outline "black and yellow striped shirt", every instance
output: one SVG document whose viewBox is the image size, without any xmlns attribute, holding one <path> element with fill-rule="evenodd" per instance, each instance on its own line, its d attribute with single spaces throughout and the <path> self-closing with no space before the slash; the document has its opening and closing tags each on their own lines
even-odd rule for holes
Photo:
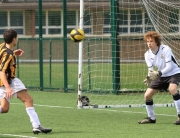
<svg viewBox="0 0 180 138">
<path fill-rule="evenodd" d="M 6 74 L 7 78 L 8 82 L 9 81 L 14 78 L 15 78 L 16 66 L 16 58 L 14 52 L 6 47 L 5 44 L 6 43 L 2 43 L 1 45 L 0 43 L 0 71 L 4 72 Z M 3 86 L 3 83 L 0 78 L 0 86 Z"/>
</svg>

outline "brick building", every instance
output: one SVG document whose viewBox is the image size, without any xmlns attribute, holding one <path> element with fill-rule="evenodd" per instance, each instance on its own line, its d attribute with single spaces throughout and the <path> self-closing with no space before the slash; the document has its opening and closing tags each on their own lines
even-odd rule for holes
<svg viewBox="0 0 180 138">
<path fill-rule="evenodd" d="M 12 28 L 17 30 L 20 37 L 38 37 L 38 0 L 3 0 L 0 6 L 0 18 L 3 19 L 0 23 L 0 34 L 2 34 L 5 29 Z M 105 35 L 110 36 L 110 0 L 96 1 L 98 0 L 92 0 L 88 3 L 84 3 L 84 6 L 86 16 L 84 18 L 84 30 L 86 34 L 90 36 L 93 35 Z M 147 16 L 139 3 L 138 4 L 139 0 L 133 0 L 133 3 L 129 3 L 127 6 L 127 3 L 123 1 L 120 1 L 119 5 L 125 7 L 131 7 L 135 6 L 137 8 L 130 10 L 120 10 L 120 15 L 119 13 L 120 18 L 124 18 L 125 21 L 120 21 L 120 31 L 119 29 L 120 34 L 125 34 L 137 33 L 139 36 L 139 31 L 141 36 L 145 31 L 145 30 L 152 27 L 149 21 Z M 63 35 L 63 0 L 42 0 L 42 17 L 43 33 L 43 37 L 58 37 Z M 79 27 L 79 14 L 80 4 L 79 0 L 67 0 L 67 32 L 70 32 L 74 28 Z M 91 14 L 86 14 L 90 11 L 91 11 Z M 140 20 L 136 23 L 135 20 Z M 136 13 L 137 15 L 133 14 Z M 146 29 L 145 27 L 146 24 Z"/>
</svg>

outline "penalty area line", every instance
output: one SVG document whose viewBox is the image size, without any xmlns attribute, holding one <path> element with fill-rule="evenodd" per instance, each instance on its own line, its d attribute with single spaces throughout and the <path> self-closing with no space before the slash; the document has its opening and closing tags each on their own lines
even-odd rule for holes
<svg viewBox="0 0 180 138">
<path fill-rule="evenodd" d="M 6 136 L 13 137 L 26 138 L 36 138 L 38 137 L 34 137 L 21 135 L 8 134 L 4 134 L 0 133 L 1 136 Z"/>
</svg>

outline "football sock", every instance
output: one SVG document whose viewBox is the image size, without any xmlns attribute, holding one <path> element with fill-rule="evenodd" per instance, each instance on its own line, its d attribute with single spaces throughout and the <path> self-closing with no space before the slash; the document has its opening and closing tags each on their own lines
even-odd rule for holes
<svg viewBox="0 0 180 138">
<path fill-rule="evenodd" d="M 153 100 L 149 100 L 147 101 L 146 102 L 146 109 L 148 116 L 149 117 L 153 120 L 157 119 L 155 117 L 155 116 L 153 102 Z"/>
<path fill-rule="evenodd" d="M 176 109 L 178 114 L 180 114 L 180 97 L 179 93 L 175 93 L 177 94 L 173 95 L 173 97 Z"/>
<path fill-rule="evenodd" d="M 0 114 L 2 112 L 2 108 L 0 106 Z"/>
<path fill-rule="evenodd" d="M 38 128 L 40 124 L 40 123 L 37 113 L 35 111 L 34 107 L 29 107 L 25 109 L 27 110 L 26 111 L 30 118 L 30 120 L 32 124 L 33 128 Z"/>
</svg>

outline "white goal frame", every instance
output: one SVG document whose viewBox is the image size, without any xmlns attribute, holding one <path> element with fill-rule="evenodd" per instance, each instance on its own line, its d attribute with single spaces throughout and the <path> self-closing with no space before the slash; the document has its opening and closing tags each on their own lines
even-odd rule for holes
<svg viewBox="0 0 180 138">
<path fill-rule="evenodd" d="M 82 97 L 82 69 L 83 61 L 82 63 L 83 55 L 82 57 L 83 53 L 83 49 L 82 51 L 83 47 L 83 41 L 79 43 L 79 55 L 78 70 L 78 98 L 77 102 L 78 100 L 77 104 L 78 108 L 82 108 L 81 95 Z M 83 30 L 83 23 L 84 9 L 84 0 L 80 0 L 80 19 L 79 28 Z"/>
<path fill-rule="evenodd" d="M 84 95 L 83 86 L 83 71 L 84 73 L 83 64 L 84 61 L 83 56 L 83 42 L 80 42 L 79 45 L 79 52 L 78 71 L 78 87 L 77 106 L 79 109 L 84 108 L 122 108 L 141 107 L 145 107 L 145 103 L 141 104 L 132 103 L 134 104 L 128 103 L 130 104 L 126 103 L 124 104 L 123 102 L 119 104 L 117 101 L 115 105 L 107 103 L 102 104 L 91 103 L 87 106 L 83 106 L 83 104 L 81 100 L 81 96 Z M 153 22 L 151 25 L 147 24 L 147 28 L 152 25 L 153 27 L 154 25 L 154 29 L 162 35 L 163 43 L 169 45 L 168 41 L 169 40 L 167 39 L 172 37 L 172 41 L 174 39 L 173 36 L 174 38 L 173 34 L 169 33 L 170 34 L 165 34 L 168 32 L 165 32 L 167 28 L 165 30 L 161 30 L 164 28 L 161 28 L 156 24 L 154 15 L 155 15 L 153 10 L 157 10 L 155 9 L 151 10 L 153 11 L 148 11 L 148 15 L 152 18 Z M 140 39 L 144 39 L 143 38 L 144 33 L 147 33 L 144 31 L 145 27 L 146 26 L 143 26 L 143 30 L 141 34 L 135 33 L 130 33 L 129 28 L 130 28 L 130 24 L 128 21 L 128 32 L 127 34 L 122 34 L 121 36 L 118 36 L 122 38 L 120 39 L 126 39 L 126 35 L 131 39 L 135 38 L 135 40 L 139 37 Z M 175 107 L 175 106 L 172 98 L 172 102 L 168 98 L 168 102 L 164 102 L 163 100 L 163 96 L 162 95 L 162 99 L 160 95 L 161 100 L 153 105 L 156 107 Z M 84 18 L 84 6 L 85 2 L 84 0 L 80 0 L 80 19 L 79 28 L 81 29 L 85 29 L 83 28 Z M 143 59 L 139 60 L 135 58 L 133 59 L 121 59 L 121 63 L 125 64 L 128 63 L 136 63 L 136 62 L 140 64 L 141 63 L 145 61 Z M 130 94 L 128 95 L 127 95 L 126 99 L 128 102 L 128 96 L 133 96 L 133 95 L 135 91 L 134 89 L 123 89 L 119 91 L 125 92 L 122 94 Z M 150 1 L 152 4 L 152 1 L 146 0 L 141 0 L 142 4 L 144 4 L 144 8 L 150 8 L 145 4 L 150 4 Z M 95 37 L 102 37 L 103 40 L 103 35 L 104 34 L 94 34 Z M 102 62 L 97 60 L 99 59 L 97 58 L 95 58 L 90 61 L 97 61 L 100 63 Z M 146 90 L 144 89 L 139 90 L 138 88 L 139 93 L 140 91 L 143 96 L 143 92 Z M 113 62 L 108 59 L 106 60 L 106 59 L 102 61 L 103 62 L 106 61 L 108 62 L 106 63 Z M 125 0 L 125 5 L 128 5 L 128 2 L 130 2 L 130 0 Z M 161 2 L 164 0 L 153 0 L 153 1 L 162 3 Z M 163 17 L 168 18 L 170 17 L 164 17 L 167 15 L 165 15 L 160 19 L 157 20 L 163 21 Z M 110 39 L 110 36 L 106 34 L 105 33 L 104 37 L 108 38 L 109 37 Z M 143 10 L 143 16 L 145 19 L 145 10 Z M 167 93 L 159 92 L 161 96 L 161 94 L 165 94 L 169 95 Z M 128 15 L 127 20 L 129 20 L 130 16 L 128 12 Z M 176 47 L 174 47 L 176 54 L 177 55 Z M 134 27 L 141 27 L 141 25 L 138 25 Z M 179 20 L 180 18 L 180 9 L 179 11 Z M 180 28 L 180 20 L 179 22 L 179 30 Z M 94 35 L 90 34 L 89 36 L 91 37 Z M 180 58 L 176 60 L 180 62 Z M 110 94 L 112 94 L 112 90 L 110 90 Z M 87 93 L 87 97 L 88 97 L 90 93 Z M 145 21 L 144 20 L 143 25 L 145 25 Z M 101 94 L 97 96 L 101 96 L 104 97 Z M 87 58 L 85 62 L 89 62 L 87 60 Z M 166 8 L 167 4 L 166 6 L 165 4 L 165 10 Z M 149 15 L 149 12 L 151 14 L 153 15 Z M 173 33 L 176 35 L 177 35 L 177 33 Z M 127 93 L 129 92 L 133 92 L 132 93 Z M 104 95 L 107 96 L 107 93 Z M 157 14 L 161 14 L 163 13 L 159 13 Z M 142 77 L 142 81 L 143 83 L 143 79 Z M 142 100 L 143 102 L 143 98 L 142 96 Z M 135 97 L 133 100 L 135 101 Z M 100 2 L 98 0 L 96 1 Z M 144 76 L 143 76 L 144 78 L 146 77 Z M 85 95 L 86 97 L 86 92 Z M 91 97 L 90 100 L 91 102 Z M 110 1 L 112 0 L 108 0 Z"/>
</svg>

